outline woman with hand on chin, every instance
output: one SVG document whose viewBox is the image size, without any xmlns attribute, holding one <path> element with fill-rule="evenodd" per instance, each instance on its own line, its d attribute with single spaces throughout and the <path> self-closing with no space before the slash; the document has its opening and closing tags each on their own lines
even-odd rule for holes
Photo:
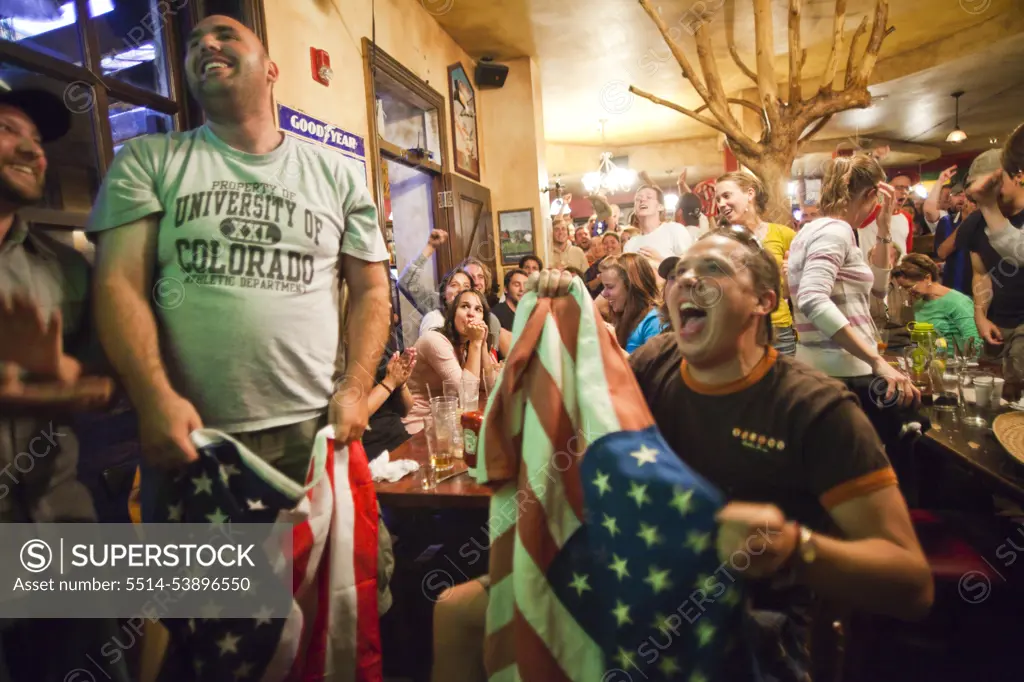
<svg viewBox="0 0 1024 682">
<path fill-rule="evenodd" d="M 830 376 L 840 379 L 856 394 L 884 440 L 889 440 L 889 426 L 883 418 L 883 407 L 897 404 L 906 408 L 919 403 L 920 392 L 906 375 L 893 368 L 877 350 L 876 330 L 870 311 L 871 295 L 884 300 L 889 286 L 892 202 L 894 194 L 878 161 L 868 156 L 858 155 L 851 157 L 837 157 L 829 162 L 823 179 L 820 205 L 823 217 L 806 224 L 791 243 L 789 262 L 789 284 L 795 308 L 796 327 L 799 337 L 796 358 Z M 874 248 L 869 266 L 855 240 L 854 227 L 863 223 L 881 202 L 877 220 L 877 241 L 882 248 Z M 886 383 L 885 394 L 881 396 L 873 377 L 883 377 Z"/>
<path fill-rule="evenodd" d="M 785 225 L 765 222 L 761 217 L 767 209 L 768 198 L 763 183 L 753 174 L 742 172 L 732 172 L 719 177 L 716 183 L 716 201 L 720 216 L 731 224 L 744 226 L 756 237 L 766 251 L 775 258 L 781 268 L 787 257 L 796 232 Z M 790 310 L 786 300 L 789 295 L 785 270 L 781 273 L 782 295 L 777 310 L 773 314 L 774 338 L 773 345 L 779 352 L 792 356 L 796 354 L 797 339 Z"/>
<path fill-rule="evenodd" d="M 601 264 L 601 281 L 604 287 L 600 296 L 608 303 L 612 327 L 618 343 L 627 353 L 631 353 L 662 331 L 663 326 L 658 314 L 659 296 L 656 274 L 647 260 L 639 254 L 624 254 L 618 257 L 609 256 Z"/>
<path fill-rule="evenodd" d="M 444 395 L 444 381 L 460 383 L 464 377 L 491 382 L 496 361 L 492 354 L 486 321 L 489 310 L 483 293 L 469 288 L 458 293 L 447 310 L 444 325 L 439 329 L 431 330 L 422 335 L 416 344 L 416 362 L 407 384 L 413 399 L 412 408 L 403 420 L 409 433 L 414 434 L 422 430 L 424 417 L 430 414 L 430 398 Z"/>
</svg>

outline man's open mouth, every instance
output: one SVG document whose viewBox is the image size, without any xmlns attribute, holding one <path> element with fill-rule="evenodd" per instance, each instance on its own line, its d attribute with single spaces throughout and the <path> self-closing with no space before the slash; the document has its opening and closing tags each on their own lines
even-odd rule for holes
<svg viewBox="0 0 1024 682">
<path fill-rule="evenodd" d="M 685 302 L 679 307 L 681 326 L 681 333 L 684 338 L 693 338 L 701 334 L 706 326 L 708 314 L 706 310 L 691 302 Z"/>
</svg>

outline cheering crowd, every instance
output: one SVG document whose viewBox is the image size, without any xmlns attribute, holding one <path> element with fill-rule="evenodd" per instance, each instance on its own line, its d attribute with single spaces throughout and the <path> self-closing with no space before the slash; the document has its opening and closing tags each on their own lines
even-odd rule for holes
<svg viewBox="0 0 1024 682">
<path fill-rule="evenodd" d="M 906 216 L 909 186 L 904 175 L 888 180 L 878 159 L 866 154 L 834 158 L 825 169 L 819 201 L 798 225 L 767 221 L 768 197 L 762 182 L 747 172 L 727 173 L 714 182 L 716 216 L 707 216 L 699 196 L 685 190 L 670 221 L 662 188 L 646 183 L 635 192 L 633 215 L 621 226 L 621 208 L 596 201 L 598 215 L 577 228 L 566 213 L 554 216 L 549 263 L 532 254 L 505 272 L 501 288 L 487 264 L 469 256 L 434 284 L 423 273 L 447 234 L 435 229 L 420 255 L 391 283 L 375 206 L 359 173 L 330 153 L 280 133 L 270 105 L 278 71 L 257 37 L 235 20 L 216 16 L 203 20 L 188 39 L 187 84 L 208 118 L 197 130 L 134 138 L 123 147 L 103 181 L 86 230 L 96 242 L 95 264 L 18 216 L 42 196 L 46 162 L 43 146 L 68 130 L 68 110 L 39 91 L 0 94 L 0 398 L 0 458 L 7 465 L 44 429 L 73 410 L 105 406 L 117 390 L 135 407 L 143 456 L 140 475 L 141 521 L 152 520 L 161 487 L 198 454 L 189 434 L 203 427 L 226 432 L 296 483 L 305 483 L 314 438 L 328 424 L 340 443 L 363 439 L 370 458 L 416 435 L 444 383 L 469 378 L 493 385 L 513 347 L 517 308 L 526 292 L 558 299 L 577 277 L 627 362 L 664 438 L 689 466 L 723 492 L 729 502 L 718 517 L 720 556 L 762 542 L 745 575 L 753 580 L 751 656 L 764 679 L 806 680 L 812 594 L 869 612 L 909 619 L 924 618 L 933 601 L 933 580 L 885 449 L 920 401 L 920 390 L 879 352 L 876 335 L 893 317 L 892 300 L 910 300 L 915 319 L 934 323 L 944 337 L 983 340 L 988 354 L 1001 358 L 1012 400 L 1024 389 L 1024 292 L 1020 272 L 1024 218 L 1024 127 L 1013 132 L 1003 149 L 980 154 L 960 187 L 945 188 L 954 175 L 945 173 L 917 215 Z M 434 680 L 483 680 L 483 623 L 490 587 L 485 579 L 456 586 L 435 607 Z M 77 446 L 72 435 L 1 503 L 5 522 L 96 521 L 89 495 L 75 477 Z M 58 680 L 97 643 L 86 621 L 58 653 L 14 646 L 28 636 L 26 623 L 5 624 L 4 664 L 11 679 Z M 224 216 L 264 220 L 277 226 L 273 241 L 242 243 L 222 230 Z M 411 344 L 389 325 L 393 283 L 421 317 Z M 723 679 L 752 679 L 751 659 L 734 656 Z M 159 298 L 167 281 L 184 283 L 184 303 L 170 306 Z M 914 235 L 935 234 L 935 253 L 912 253 Z M 772 542 L 756 539 L 765 527 L 777 535 Z"/>
</svg>

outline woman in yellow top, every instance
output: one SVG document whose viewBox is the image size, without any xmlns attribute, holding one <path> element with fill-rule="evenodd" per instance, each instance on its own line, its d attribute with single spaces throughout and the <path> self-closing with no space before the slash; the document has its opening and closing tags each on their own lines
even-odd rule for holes
<svg viewBox="0 0 1024 682">
<path fill-rule="evenodd" d="M 745 172 L 732 172 L 719 177 L 716 183 L 716 201 L 721 218 L 734 225 L 742 225 L 755 235 L 765 251 L 774 256 L 779 264 L 782 280 L 782 293 L 778 307 L 771 317 L 774 330 L 773 345 L 777 351 L 791 356 L 795 355 L 797 339 L 793 326 L 793 321 L 787 299 L 789 295 L 786 271 L 784 264 L 796 232 L 785 225 L 765 222 L 761 217 L 767 208 L 767 194 L 761 181 L 753 175 Z"/>
</svg>

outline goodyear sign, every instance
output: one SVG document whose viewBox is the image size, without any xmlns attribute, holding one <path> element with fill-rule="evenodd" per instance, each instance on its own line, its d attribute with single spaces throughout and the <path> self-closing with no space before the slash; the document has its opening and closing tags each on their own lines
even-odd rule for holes
<svg viewBox="0 0 1024 682">
<path fill-rule="evenodd" d="M 318 119 L 279 103 L 278 108 L 280 128 L 285 131 L 317 142 L 336 149 L 348 155 L 361 158 L 365 157 L 365 150 L 363 138 L 343 130 L 334 125 Z"/>
</svg>

